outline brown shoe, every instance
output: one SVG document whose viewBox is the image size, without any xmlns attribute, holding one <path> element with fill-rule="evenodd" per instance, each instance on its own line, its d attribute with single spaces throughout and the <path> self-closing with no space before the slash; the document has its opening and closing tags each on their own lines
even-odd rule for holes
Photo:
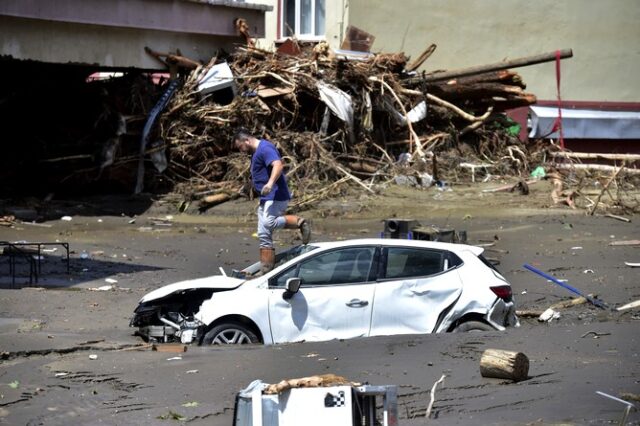
<svg viewBox="0 0 640 426">
<path fill-rule="evenodd" d="M 302 243 L 305 245 L 309 243 L 311 236 L 311 227 L 309 223 L 306 219 L 302 218 L 300 218 L 299 223 L 299 228 L 301 233 Z"/>
<path fill-rule="evenodd" d="M 310 241 L 311 235 L 311 228 L 309 222 L 305 219 L 301 217 L 293 215 L 285 215 L 285 229 L 299 229 L 301 233 L 302 242 L 305 246 Z"/>
<path fill-rule="evenodd" d="M 260 256 L 261 268 L 260 272 L 262 276 L 263 275 L 269 272 L 274 268 L 275 260 L 275 248 L 268 248 L 260 247 Z"/>
</svg>

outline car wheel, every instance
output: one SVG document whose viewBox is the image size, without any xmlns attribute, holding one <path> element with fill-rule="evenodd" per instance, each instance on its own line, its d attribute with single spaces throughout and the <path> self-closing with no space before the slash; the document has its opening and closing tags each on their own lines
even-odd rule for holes
<svg viewBox="0 0 640 426">
<path fill-rule="evenodd" d="M 202 343 L 207 345 L 226 344 L 246 344 L 259 343 L 259 339 L 255 333 L 245 326 L 238 323 L 224 323 L 214 327 L 208 332 L 205 335 Z"/>
<path fill-rule="evenodd" d="M 467 332 L 476 331 L 495 331 L 495 328 L 483 322 L 477 321 L 467 321 L 458 325 L 453 331 L 455 333 Z"/>
</svg>

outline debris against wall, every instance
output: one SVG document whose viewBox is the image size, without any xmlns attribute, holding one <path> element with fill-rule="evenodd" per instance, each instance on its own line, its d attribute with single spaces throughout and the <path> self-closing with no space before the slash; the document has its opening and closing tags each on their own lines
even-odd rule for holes
<svg viewBox="0 0 640 426">
<path fill-rule="evenodd" d="M 526 149 L 517 137 L 517 125 L 502 114 L 506 109 L 533 103 L 536 96 L 525 92 L 525 85 L 516 72 L 504 70 L 439 81 L 431 81 L 418 73 L 405 70 L 418 68 L 403 54 L 363 54 L 359 52 L 332 51 L 322 44 L 315 47 L 303 48 L 294 56 L 240 47 L 226 60 L 234 75 L 236 96 L 226 102 L 215 102 L 216 91 L 203 96 L 198 90 L 199 83 L 209 68 L 220 60 L 215 57 L 210 63 L 191 72 L 181 90 L 176 94 L 160 119 L 161 134 L 169 150 L 168 177 L 174 181 L 176 194 L 191 201 L 199 200 L 203 208 L 240 196 L 251 197 L 248 159 L 233 150 L 231 139 L 236 129 L 242 127 L 277 144 L 286 163 L 288 179 L 295 195 L 292 207 L 303 208 L 322 198 L 333 196 L 350 187 L 373 192 L 378 184 L 394 181 L 400 176 L 407 177 L 406 181 L 425 186 L 470 176 L 470 169 L 458 166 L 463 163 L 491 163 L 493 173 L 519 176 L 528 172 Z M 426 53 L 418 59 L 423 62 L 429 57 Z"/>
</svg>

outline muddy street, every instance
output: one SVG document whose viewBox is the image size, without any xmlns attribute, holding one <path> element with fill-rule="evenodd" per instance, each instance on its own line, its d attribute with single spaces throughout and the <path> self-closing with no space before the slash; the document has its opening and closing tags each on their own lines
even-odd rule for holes
<svg viewBox="0 0 640 426">
<path fill-rule="evenodd" d="M 152 351 L 128 325 L 139 298 L 151 290 L 176 281 L 217 274 L 246 266 L 257 259 L 253 201 L 228 202 L 202 215 L 178 215 L 167 206 L 156 204 L 137 216 L 112 200 L 109 214 L 79 212 L 68 205 L 59 215 L 72 218 L 0 228 L 0 241 L 68 242 L 71 251 L 68 275 L 62 247 L 45 253 L 38 284 L 27 285 L 28 271 L 19 268 L 15 286 L 8 274 L 8 263 L 0 264 L 2 275 L 0 298 L 0 424 L 58 425 L 187 424 L 232 425 L 235 394 L 257 378 L 269 383 L 316 374 L 333 373 L 353 381 L 378 385 L 397 384 L 400 425 L 605 424 L 621 420 L 625 405 L 597 394 L 596 390 L 638 404 L 640 376 L 638 329 L 640 314 L 636 308 L 619 312 L 584 304 L 558 309 L 559 316 L 548 322 L 521 316 L 521 327 L 495 332 L 390 336 L 312 343 L 239 347 L 188 347 L 186 352 Z M 496 183 L 454 187 L 449 191 L 391 188 L 382 196 L 358 196 L 330 201 L 304 214 L 313 220 L 314 241 L 379 236 L 384 218 L 413 218 L 424 224 L 466 230 L 469 243 L 487 245 L 485 253 L 512 284 L 518 310 L 542 312 L 555 303 L 572 299 L 576 295 L 522 267 L 528 263 L 615 307 L 640 299 L 639 269 L 624 264 L 640 262 L 637 245 L 611 245 L 639 237 L 635 219 L 628 223 L 563 207 L 548 208 L 549 182 L 539 182 L 527 197 L 511 193 L 484 193 L 480 191 Z M 519 382 L 481 377 L 479 367 L 480 354 L 489 347 L 517 351 L 530 357 L 529 379 Z M 299 243 L 298 236 L 290 231 L 279 231 L 278 249 Z M 437 390 L 430 420 L 425 418 L 432 386 L 444 374 L 446 378 Z M 640 424 L 640 413 L 632 410 L 627 424 Z"/>
</svg>

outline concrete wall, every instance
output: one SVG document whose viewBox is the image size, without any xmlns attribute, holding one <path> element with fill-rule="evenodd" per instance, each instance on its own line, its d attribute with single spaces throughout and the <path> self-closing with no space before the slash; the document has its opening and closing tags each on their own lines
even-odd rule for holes
<svg viewBox="0 0 640 426">
<path fill-rule="evenodd" d="M 384 52 L 403 51 L 415 59 L 431 42 L 439 47 L 423 66 L 424 70 L 452 69 L 485 64 L 567 48 L 573 48 L 574 58 L 562 60 L 562 98 L 569 100 L 626 102 L 640 102 L 640 0 L 509 0 L 401 0 L 348 0 L 349 23 L 376 35 L 373 51 Z M 556 99 L 555 64 L 549 63 L 517 69 L 532 92 L 540 99 Z"/>
<path fill-rule="evenodd" d="M 192 59 L 208 62 L 219 48 L 223 47 L 232 50 L 232 42 L 241 43 L 240 39 L 199 34 L 181 34 L 152 30 L 142 30 L 56 22 L 31 20 L 0 16 L 0 45 L 3 54 L 16 59 L 26 59 L 54 63 L 66 63 L 93 64 L 105 67 L 123 68 L 134 67 L 144 69 L 165 69 L 163 65 L 144 52 L 144 46 L 148 46 L 159 52 L 174 52 L 179 48 L 183 55 Z"/>
<path fill-rule="evenodd" d="M 264 36 L 264 14 L 268 8 L 261 5 L 233 2 L 226 0 L 193 1 L 181 0 L 52 0 L 0 0 L 0 55 L 15 59 L 62 63 L 94 64 L 105 67 L 133 67 L 147 69 L 163 68 L 157 61 L 144 52 L 144 47 L 148 46 L 157 51 L 175 53 L 178 48 L 186 56 L 192 59 L 208 61 L 220 47 L 230 52 L 235 44 L 243 44 L 244 40 L 238 35 L 233 22 L 236 17 L 246 19 L 254 36 Z"/>
</svg>

